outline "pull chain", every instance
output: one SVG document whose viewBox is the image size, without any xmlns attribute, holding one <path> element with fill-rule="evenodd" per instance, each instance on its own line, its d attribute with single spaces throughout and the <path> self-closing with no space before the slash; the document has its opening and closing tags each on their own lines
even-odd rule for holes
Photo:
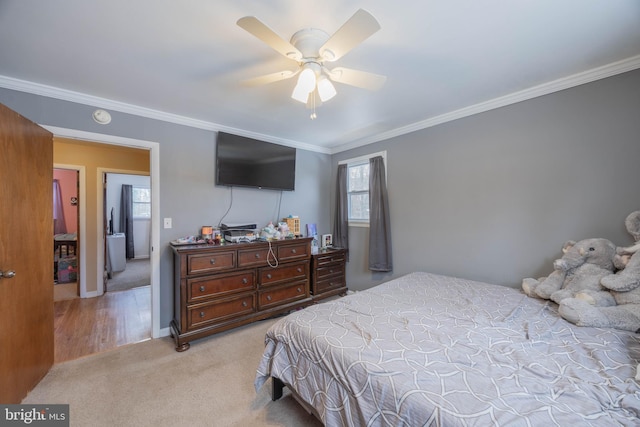
<svg viewBox="0 0 640 427">
<path fill-rule="evenodd" d="M 311 114 L 310 113 L 310 118 L 311 120 L 315 120 L 317 118 L 316 111 L 316 100 L 315 95 L 316 91 L 314 90 L 312 93 L 312 108 L 313 110 Z"/>
</svg>

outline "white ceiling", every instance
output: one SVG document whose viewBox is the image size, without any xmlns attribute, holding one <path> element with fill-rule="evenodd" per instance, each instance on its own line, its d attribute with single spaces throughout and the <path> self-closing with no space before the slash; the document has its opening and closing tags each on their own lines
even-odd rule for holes
<svg viewBox="0 0 640 427">
<path fill-rule="evenodd" d="M 482 111 L 640 67 L 640 0 L 366 0 L 206 0 L 111 0 L 102 2 L 81 0 L 0 0 L 0 86 L 100 106 L 108 110 L 129 112 L 209 129 L 227 131 L 322 152 L 336 152 Z M 254 88 L 241 85 L 240 80 L 296 67 L 294 62 L 282 56 L 236 25 L 237 19 L 252 14 L 286 40 L 301 28 L 321 28 L 331 35 L 361 7 L 377 18 L 382 29 L 333 64 L 388 76 L 385 85 L 376 93 L 336 83 L 338 95 L 317 109 L 317 120 L 310 120 L 306 107 L 290 98 L 295 78 Z"/>
</svg>

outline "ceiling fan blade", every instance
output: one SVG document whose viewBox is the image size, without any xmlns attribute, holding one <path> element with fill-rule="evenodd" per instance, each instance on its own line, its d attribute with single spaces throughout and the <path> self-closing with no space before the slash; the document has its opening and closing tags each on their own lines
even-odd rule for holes
<svg viewBox="0 0 640 427">
<path fill-rule="evenodd" d="M 368 12 L 360 8 L 351 18 L 342 25 L 319 50 L 320 56 L 326 61 L 333 61 L 337 60 L 343 56 L 356 46 L 376 32 L 381 28 L 376 19 Z"/>
<path fill-rule="evenodd" d="M 285 70 L 278 72 L 260 76 L 241 81 L 241 83 L 246 86 L 256 86 L 263 85 L 287 79 L 291 78 L 298 74 L 300 70 L 299 69 L 295 71 Z"/>
<path fill-rule="evenodd" d="M 291 44 L 283 39 L 267 26 L 255 17 L 251 16 L 247 16 L 237 20 L 237 25 L 253 35 L 284 56 L 291 59 L 298 61 L 302 58 L 301 52 Z"/>
<path fill-rule="evenodd" d="M 386 81 L 386 76 L 379 75 L 367 72 L 341 67 L 337 67 L 331 70 L 325 70 L 330 79 L 336 82 L 354 86 L 365 89 L 372 90 L 377 90 L 381 88 Z"/>
</svg>

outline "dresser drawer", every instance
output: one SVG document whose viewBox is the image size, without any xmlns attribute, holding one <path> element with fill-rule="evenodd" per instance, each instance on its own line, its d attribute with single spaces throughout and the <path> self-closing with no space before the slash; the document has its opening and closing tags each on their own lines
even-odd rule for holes
<svg viewBox="0 0 640 427">
<path fill-rule="evenodd" d="M 325 266 L 329 264 L 338 263 L 343 263 L 346 261 L 345 252 L 343 251 L 336 251 L 338 252 L 333 252 L 325 254 L 317 255 L 315 261 L 317 267 L 321 267 Z"/>
<path fill-rule="evenodd" d="M 187 302 L 191 303 L 214 297 L 224 296 L 228 294 L 254 290 L 256 286 L 255 274 L 255 270 L 249 270 L 225 275 L 208 276 L 190 279 L 187 279 Z"/>
<path fill-rule="evenodd" d="M 310 248 L 308 243 L 300 243 L 296 244 L 281 245 L 277 249 L 278 260 L 282 262 L 291 260 L 300 259 L 305 259 L 309 258 L 310 254 Z"/>
<path fill-rule="evenodd" d="M 259 309 L 264 309 L 273 306 L 283 304 L 283 303 L 295 301 L 307 297 L 307 282 L 300 282 L 292 284 L 278 287 L 258 292 L 259 305 Z"/>
<path fill-rule="evenodd" d="M 213 301 L 208 303 L 188 307 L 187 318 L 188 324 L 187 326 L 188 330 L 194 329 L 205 326 L 207 324 L 252 313 L 256 311 L 255 293 L 253 292 Z"/>
<path fill-rule="evenodd" d="M 344 276 L 345 272 L 345 266 L 343 262 L 342 264 L 328 265 L 324 267 L 320 267 L 316 269 L 316 280 L 321 280 L 329 277 L 336 276 Z"/>
<path fill-rule="evenodd" d="M 269 256 L 272 262 L 275 262 L 274 254 L 269 255 L 269 247 L 262 247 L 260 248 L 246 249 L 242 250 L 238 250 L 238 267 L 242 268 L 246 267 L 267 266 L 267 257 Z"/>
<path fill-rule="evenodd" d="M 329 277 L 323 280 L 316 281 L 315 286 L 313 291 L 314 295 L 320 294 L 329 290 L 341 288 L 346 287 L 346 282 L 343 274 L 338 276 Z"/>
<path fill-rule="evenodd" d="M 288 282 L 307 279 L 309 266 L 308 262 L 297 262 L 299 263 L 288 264 L 275 268 L 268 267 L 262 268 L 258 270 L 258 277 L 260 286 L 270 286 L 285 282 Z"/>
<path fill-rule="evenodd" d="M 217 272 L 235 268 L 236 251 L 227 251 L 225 252 L 219 252 L 204 254 L 191 254 L 187 256 L 187 275 L 191 275 L 204 273 Z"/>
</svg>

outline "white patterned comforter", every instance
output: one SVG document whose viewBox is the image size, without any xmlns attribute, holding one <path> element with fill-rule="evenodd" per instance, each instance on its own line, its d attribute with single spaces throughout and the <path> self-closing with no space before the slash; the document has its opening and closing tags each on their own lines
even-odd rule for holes
<svg viewBox="0 0 640 427">
<path fill-rule="evenodd" d="M 265 349 L 254 384 L 258 390 L 270 376 L 278 377 L 316 410 L 326 426 L 375 426 L 585 426 L 640 425 L 640 386 L 634 379 L 640 356 L 640 336 L 620 330 L 577 327 L 558 317 L 556 303 L 529 298 L 517 289 L 426 273 L 413 273 L 374 288 L 301 310 L 278 321 L 267 333 Z"/>
</svg>

